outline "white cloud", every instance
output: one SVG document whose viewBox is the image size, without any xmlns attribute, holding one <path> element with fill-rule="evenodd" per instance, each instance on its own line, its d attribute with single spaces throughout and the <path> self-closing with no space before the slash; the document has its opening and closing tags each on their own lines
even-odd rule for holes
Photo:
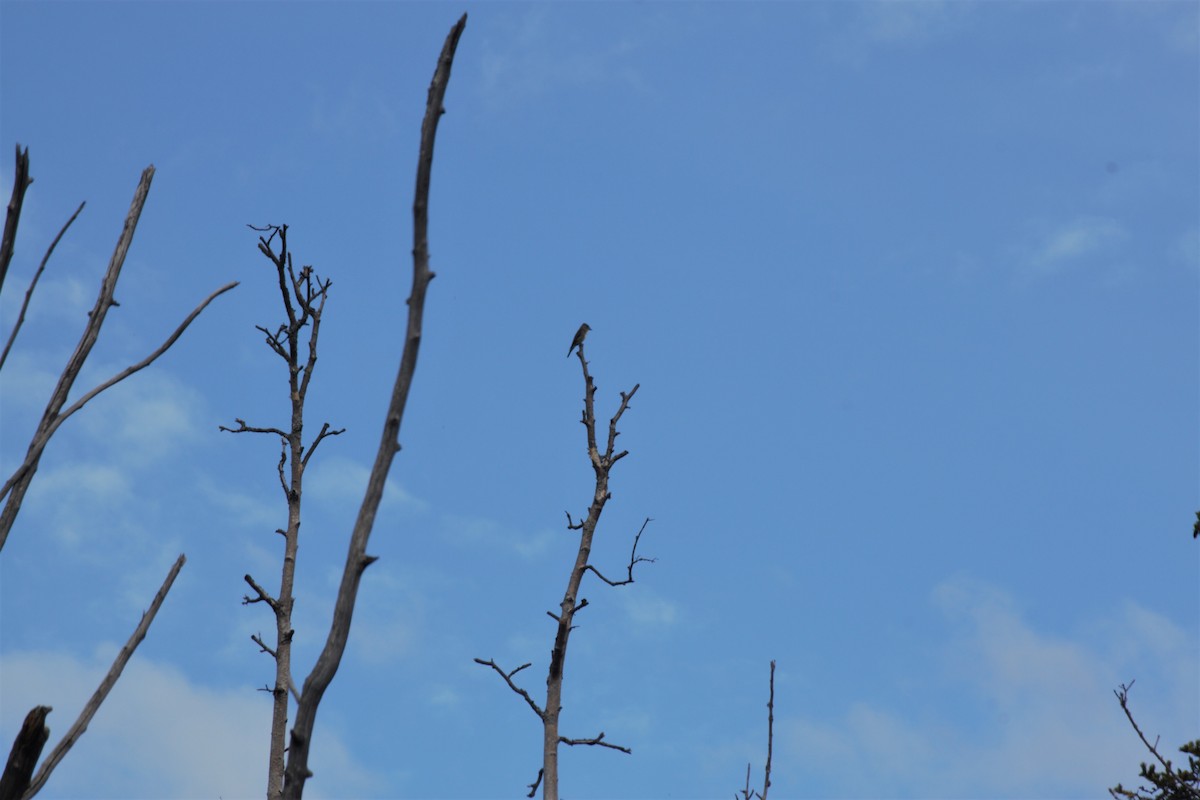
<svg viewBox="0 0 1200 800">
<path fill-rule="evenodd" d="M 506 106 L 530 100 L 562 88 L 591 86 L 618 81 L 631 88 L 643 89 L 645 84 L 641 74 L 632 66 L 630 55 L 639 48 L 631 38 L 624 37 L 598 47 L 590 40 L 575 38 L 570 27 L 552 29 L 550 6 L 532 6 L 525 9 L 519 21 L 483 43 L 482 68 L 482 89 L 487 103 L 493 107 Z"/>
<path fill-rule="evenodd" d="M 964 692 L 962 702 L 989 717 L 983 725 L 926 715 L 900 714 L 878 704 L 855 702 L 833 722 L 781 714 L 778 724 L 783 758 L 847 792 L 863 792 L 882 784 L 895 787 L 898 794 L 932 797 L 995 796 L 1039 798 L 1050 796 L 1098 796 L 1107 786 L 1136 777 L 1137 763 L 1146 756 L 1111 693 L 1136 668 L 1142 677 L 1133 698 L 1139 720 L 1146 728 L 1161 733 L 1172 749 L 1195 733 L 1191 711 L 1198 703 L 1196 644 L 1168 619 L 1131 604 L 1081 634 L 1046 634 L 1025 621 L 1012 597 L 994 587 L 961 578 L 937 586 L 933 601 L 943 614 L 962 626 L 928 668 L 923 682 L 941 678 L 946 696 Z M 845 770 L 852 761 L 863 768 Z"/>
<path fill-rule="evenodd" d="M 535 532 L 525 532 L 513 531 L 490 519 L 446 514 L 442 516 L 442 528 L 444 536 L 459 546 L 468 547 L 484 546 L 488 548 L 506 550 L 526 559 L 532 559 L 548 551 L 557 537 L 555 532 L 543 528 Z"/>
<path fill-rule="evenodd" d="M 58 766 L 40 797 L 141 798 L 229 798 L 261 796 L 264 787 L 270 708 L 263 695 L 250 688 L 218 689 L 196 684 L 174 667 L 135 657 L 81 739 Z M 5 708 L 2 737 L 9 742 L 26 711 L 39 703 L 55 708 L 47 720 L 52 734 L 46 753 L 59 741 L 107 670 L 117 648 L 110 644 L 88 660 L 63 653 L 37 652 L 8 653 L 0 659 L 0 707 Z M 318 778 L 309 784 L 315 795 L 350 795 L 370 789 L 379 782 L 351 757 L 343 742 L 324 729 L 318 746 L 313 747 L 312 767 Z"/>
<path fill-rule="evenodd" d="M 75 335 L 80 335 L 87 321 L 86 314 L 94 304 L 99 290 L 99 284 L 87 283 L 75 277 L 58 277 L 53 274 L 55 258 L 52 256 L 35 289 L 27 309 L 22 333 L 18 336 L 17 343 L 21 342 L 28 329 L 24 326 L 35 327 L 40 323 L 67 323 L 73 326 Z M 36 268 L 35 264 L 22 274 L 11 271 L 6 277 L 0 311 L 4 319 L 4 335 L 6 339 L 17 319 Z"/>
<path fill-rule="evenodd" d="M 431 693 L 428 700 L 431 705 L 453 708 L 461 707 L 462 702 L 462 697 L 460 693 L 449 687 L 444 685 L 438 685 L 431 688 Z"/>
<path fill-rule="evenodd" d="M 278 490 L 266 496 L 245 494 L 232 486 L 220 486 L 207 475 L 203 473 L 197 480 L 196 487 L 210 506 L 224 512 L 224 520 L 242 529 L 258 533 L 271 532 L 287 523 L 287 508 L 278 484 L 271 488 Z"/>
<path fill-rule="evenodd" d="M 1052 273 L 1101 253 L 1126 238 L 1126 231 L 1117 221 L 1109 218 L 1099 218 L 1081 217 L 1050 232 L 1034 250 L 1028 259 L 1031 266 L 1041 273 Z M 1112 261 L 1112 257 L 1105 259 L 1106 264 Z"/>
<path fill-rule="evenodd" d="M 1095 252 L 1124 237 L 1124 229 L 1114 219 L 1096 218 L 1081 218 L 1060 227 L 1049 235 L 1033 255 L 1033 263 L 1039 266 L 1054 267 L 1067 261 L 1076 259 Z"/>
<path fill-rule="evenodd" d="M 370 474 L 370 468 L 343 456 L 323 454 L 321 450 L 329 445 L 328 439 L 318 449 L 305 473 L 305 497 L 310 500 L 338 507 L 350 506 L 357 509 L 363 498 Z M 405 490 L 390 476 L 386 481 L 381 507 L 394 507 L 419 512 L 427 511 L 428 505 Z"/>
<path fill-rule="evenodd" d="M 185 446 L 201 438 L 199 420 L 203 418 L 204 400 L 195 389 L 184 384 L 168 373 L 151 366 L 114 386 L 95 398 L 64 425 L 78 424 L 92 440 L 107 444 L 113 460 L 122 464 L 144 466 L 177 453 Z M 77 384 L 82 384 L 84 392 L 121 370 L 123 366 L 108 370 L 88 369 L 89 377 L 101 372 L 105 377 L 90 382 L 81 377 Z M 76 391 L 70 402 L 82 392 Z"/>
<path fill-rule="evenodd" d="M 623 593 L 623 601 L 626 614 L 633 623 L 646 626 L 656 626 L 671 625 L 676 622 L 678 615 L 678 609 L 676 603 L 657 597 L 651 592 L 635 584 Z"/>
</svg>

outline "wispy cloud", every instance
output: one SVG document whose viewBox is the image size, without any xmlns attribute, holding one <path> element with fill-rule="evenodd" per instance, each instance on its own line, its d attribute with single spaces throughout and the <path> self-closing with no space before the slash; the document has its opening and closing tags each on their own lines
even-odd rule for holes
<svg viewBox="0 0 1200 800">
<path fill-rule="evenodd" d="M 484 41 L 482 60 L 482 86 L 486 103 L 493 107 L 505 107 L 531 100 L 564 87 L 581 87 L 616 81 L 632 88 L 645 88 L 645 83 L 640 72 L 633 66 L 631 56 L 638 48 L 636 42 L 627 36 L 599 44 L 592 38 L 573 39 L 570 30 L 555 26 L 556 16 L 550 5 L 524 7 L 522 15 L 499 35 Z"/>
<path fill-rule="evenodd" d="M 473 517 L 447 514 L 442 516 L 442 529 L 444 537 L 461 546 L 482 546 L 492 549 L 506 550 L 526 559 L 534 558 L 546 552 L 557 538 L 554 532 L 543 528 L 535 531 L 520 531 L 507 528 L 496 521 L 480 517 Z"/>
<path fill-rule="evenodd" d="M 362 500 L 370 474 L 369 467 L 346 457 L 321 453 L 319 448 L 311 466 L 305 473 L 305 491 L 308 499 L 327 504 L 338 506 L 350 505 L 355 508 Z M 429 505 L 402 488 L 392 477 L 387 477 L 382 502 L 383 507 L 402 508 L 409 511 L 425 512 Z"/>
<path fill-rule="evenodd" d="M 1029 258 L 1029 264 L 1038 271 L 1044 273 L 1056 272 L 1069 266 L 1084 261 L 1089 257 L 1102 253 L 1125 239 L 1127 234 L 1122 225 L 1112 218 L 1081 217 L 1055 229 L 1045 236 L 1035 248 Z"/>
<path fill-rule="evenodd" d="M 947 693 L 965 690 L 964 701 L 990 715 L 984 736 L 978 733 L 979 727 L 931 714 L 913 715 L 866 702 L 854 702 L 835 721 L 783 716 L 781 727 L 786 759 L 848 792 L 865 791 L 884 782 L 901 793 L 932 797 L 969 796 L 1046 797 L 1102 793 L 1105 787 L 1135 776 L 1141 747 L 1113 699 L 1112 690 L 1137 667 L 1143 694 L 1135 697 L 1142 721 L 1170 742 L 1182 743 L 1198 700 L 1195 682 L 1197 649 L 1183 630 L 1157 614 L 1131 604 L 1088 631 L 1071 635 L 1045 633 L 1024 619 L 1013 597 L 993 586 L 962 578 L 943 583 L 934 592 L 934 605 L 960 629 L 944 647 L 926 679 L 941 677 Z M 842 768 L 850 761 L 867 766 L 856 777 Z"/>
<path fill-rule="evenodd" d="M 678 618 L 678 607 L 674 602 L 658 597 L 643 587 L 638 585 L 622 595 L 625 612 L 633 623 L 644 626 L 664 626 L 674 624 Z"/>
</svg>

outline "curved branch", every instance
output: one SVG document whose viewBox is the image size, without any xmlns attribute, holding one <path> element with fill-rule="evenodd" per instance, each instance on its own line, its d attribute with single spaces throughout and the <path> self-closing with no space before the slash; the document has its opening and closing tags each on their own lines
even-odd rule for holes
<svg viewBox="0 0 1200 800">
<path fill-rule="evenodd" d="M 429 90 L 419 152 L 414 207 L 413 285 L 408 302 L 408 318 L 403 355 L 385 419 L 381 439 L 364 498 L 354 526 L 327 640 L 311 672 L 303 684 L 291 734 L 283 791 L 284 800 L 300 800 L 306 781 L 312 774 L 308 767 L 309 750 L 318 706 L 338 669 L 347 642 L 362 571 L 376 559 L 366 554 L 366 548 L 383 494 L 391 464 L 400 447 L 398 436 L 416 365 L 421 340 L 424 304 L 427 287 L 434 274 L 430 271 L 427 238 L 427 207 L 435 137 L 456 49 L 467 20 L 465 13 L 451 29 L 443 45 Z"/>
<path fill-rule="evenodd" d="M 30 303 L 32 295 L 53 251 L 67 230 L 83 210 L 86 203 L 82 201 L 78 208 L 62 227 L 49 246 L 27 289 L 17 320 L 0 356 L 0 369 L 2 369 L 13 344 L 24 321 L 27 309 Z"/>
<path fill-rule="evenodd" d="M 65 411 L 59 412 L 64 404 L 68 393 L 98 335 L 103 314 L 98 310 L 107 307 L 102 301 L 107 297 L 108 305 L 112 302 L 112 290 L 115 286 L 115 274 L 111 286 L 106 276 L 104 289 L 90 320 L 84 337 L 60 379 L 27 452 L 25 460 L 5 483 L 0 493 L 0 498 L 9 497 L 0 517 L 0 550 L 4 545 L 44 450 L 50 439 L 63 422 L 102 392 L 152 363 L 172 346 L 192 322 L 215 298 L 238 285 L 235 280 L 214 292 L 198 305 L 159 347 L 143 360 L 127 368 L 82 396 Z"/>
</svg>

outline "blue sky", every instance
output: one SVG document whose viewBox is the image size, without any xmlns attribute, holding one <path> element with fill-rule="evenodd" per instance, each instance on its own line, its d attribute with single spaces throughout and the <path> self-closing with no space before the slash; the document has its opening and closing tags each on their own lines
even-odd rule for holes
<svg viewBox="0 0 1200 800">
<path fill-rule="evenodd" d="M 288 223 L 295 258 L 333 280 L 307 419 L 348 428 L 318 450 L 308 475 L 295 624 L 298 681 L 323 641 L 349 533 L 398 361 L 410 274 L 412 188 L 420 118 L 437 51 L 458 14 L 470 12 L 451 81 L 434 164 L 430 238 L 434 269 L 421 360 L 347 653 L 317 720 L 311 797 L 511 798 L 537 774 L 541 729 L 526 705 L 472 658 L 532 664 L 525 685 L 540 692 L 573 542 L 562 512 L 583 513 L 590 498 L 578 364 L 563 353 L 583 320 L 603 419 L 637 382 L 593 563 L 618 573 L 644 517 L 643 553 L 659 558 L 622 591 L 592 584 L 568 660 L 562 733 L 631 745 L 633 756 L 581 748 L 562 753 L 562 793 L 571 798 L 727 798 L 765 758 L 767 662 L 777 659 L 773 797 L 1089 798 L 1135 776 L 1143 752 L 1111 693 L 1129 680 L 1138 720 L 1170 750 L 1200 734 L 1200 550 L 1188 531 L 1199 501 L 1200 21 L 1196 3 L 778 3 L 766 4 L 32 3 L 0 3 L 0 178 L 9 192 L 14 142 L 30 147 L 34 177 L 1 307 L 5 334 L 45 246 L 81 199 L 89 204 L 52 259 L 0 384 L 0 464 L 12 471 L 89 309 L 142 168 L 158 169 L 107 327 L 79 385 L 82 391 L 149 352 L 212 289 L 238 279 L 165 357 L 67 422 L 50 447 L 0 561 L 0 740 L 8 742 L 31 705 L 51 704 L 52 742 L 68 727 L 180 551 L 190 560 L 122 681 L 44 791 L 43 797 L 248 797 L 264 792 L 271 665 L 248 638 L 273 624 L 262 608 L 240 606 L 245 572 L 276 586 L 282 504 L 273 441 L 218 433 L 235 418 L 279 426 L 288 412 L 281 365 L 253 327 L 279 322 L 273 276 L 245 224 Z"/>
</svg>

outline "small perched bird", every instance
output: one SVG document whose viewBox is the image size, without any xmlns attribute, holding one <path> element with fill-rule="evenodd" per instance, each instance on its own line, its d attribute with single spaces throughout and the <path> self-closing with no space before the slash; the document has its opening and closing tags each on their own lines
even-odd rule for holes
<svg viewBox="0 0 1200 800">
<path fill-rule="evenodd" d="M 576 347 L 581 347 L 587 334 L 591 327 L 587 323 L 583 323 L 579 328 L 574 337 L 568 353 L 569 358 Z"/>
</svg>

